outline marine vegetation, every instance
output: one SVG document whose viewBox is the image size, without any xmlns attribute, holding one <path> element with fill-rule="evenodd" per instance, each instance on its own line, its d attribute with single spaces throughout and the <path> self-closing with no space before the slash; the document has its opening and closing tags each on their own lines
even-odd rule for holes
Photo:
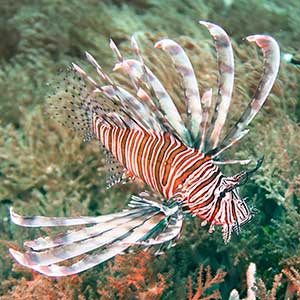
<svg viewBox="0 0 300 300">
<path fill-rule="evenodd" d="M 300 192 L 300 148 L 299 139 L 300 77 L 299 66 L 285 57 L 298 57 L 300 26 L 300 1 L 241 0 L 237 1 L 167 0 L 125 1 L 121 0 L 87 1 L 35 0 L 17 1 L 3 0 L 1 4 L 0 31 L 3 38 L 0 48 L 0 101 L 1 113 L 0 138 L 0 299 L 84 299 L 88 300 L 111 299 L 200 299 L 254 299 L 274 300 L 299 298 L 300 216 L 299 206 Z M 86 144 L 78 134 L 50 119 L 48 95 L 53 96 L 53 87 L 64 84 L 65 68 L 74 62 L 101 86 L 110 84 L 103 81 L 92 64 L 87 62 L 83 54 L 86 50 L 101 63 L 102 71 L 109 76 L 113 83 L 138 98 L 131 80 L 109 46 L 110 37 L 124 58 L 140 61 L 138 53 L 132 48 L 130 37 L 133 33 L 143 62 L 159 80 L 174 102 L 185 127 L 189 128 L 183 91 L 183 82 L 168 52 L 152 48 L 158 40 L 172 40 L 182 47 L 192 64 L 201 96 L 212 89 L 212 100 L 209 125 L 218 96 L 219 77 L 217 52 L 209 31 L 196 24 L 199 19 L 222 25 L 230 37 L 234 55 L 235 76 L 230 109 L 220 137 L 221 143 L 252 100 L 263 72 L 263 56 L 260 47 L 243 39 L 257 33 L 273 37 L 279 43 L 282 54 L 279 73 L 264 107 L 247 128 L 251 130 L 242 141 L 224 151 L 214 163 L 232 160 L 249 162 L 248 166 L 237 164 L 216 164 L 221 173 L 227 176 L 249 172 L 250 180 L 234 189 L 254 216 L 236 235 L 235 225 L 229 241 L 226 245 L 221 237 L 222 227 L 215 223 L 215 235 L 208 232 L 210 224 L 190 214 L 188 205 L 183 207 L 184 220 L 179 239 L 173 240 L 171 249 L 168 244 L 149 247 L 147 243 L 156 238 L 135 243 L 115 258 L 78 274 L 65 277 L 49 277 L 16 263 L 8 251 L 8 247 L 24 254 L 23 241 L 34 241 L 40 236 L 54 238 L 58 235 L 64 236 L 66 227 L 25 228 L 11 223 L 9 208 L 21 215 L 36 215 L 63 218 L 89 216 L 99 217 L 123 211 L 134 196 L 146 191 L 152 197 L 145 199 L 165 206 L 169 203 L 154 195 L 148 187 L 136 178 L 108 189 L 106 181 L 108 170 L 106 151 L 95 138 Z M 61 263 L 67 267 L 85 258 L 84 254 Z M 258 171 L 253 173 L 255 162 L 263 156 L 264 160 Z M 137 82 L 144 91 L 153 97 L 145 82 Z M 66 111 L 61 107 L 58 120 L 65 120 Z M 87 225 L 79 225 L 77 230 L 81 230 Z M 166 228 L 162 225 L 158 234 Z M 207 140 L 211 133 L 208 129 Z M 110 71 L 116 65 L 116 71 Z"/>
<path fill-rule="evenodd" d="M 118 183 L 138 178 L 153 189 L 149 192 L 145 191 L 131 198 L 128 209 L 121 212 L 95 217 L 23 217 L 10 210 L 11 221 L 18 225 L 28 227 L 39 227 L 95 225 L 69 231 L 65 234 L 54 237 L 41 237 L 32 241 L 26 241 L 25 246 L 30 249 L 24 254 L 11 248 L 10 253 L 21 264 L 39 272 L 51 276 L 63 276 L 79 273 L 103 262 L 127 250 L 130 246 L 139 245 L 146 247 L 155 246 L 170 246 L 174 240 L 178 239 L 182 229 L 184 212 L 201 218 L 204 226 L 210 222 L 209 232 L 214 232 L 214 225 L 221 225 L 225 244 L 229 241 L 233 230 L 239 233 L 241 227 L 253 217 L 253 211 L 238 194 L 238 187 L 247 181 L 250 175 L 261 166 L 261 159 L 253 170 L 241 172 L 227 178 L 221 171 L 218 165 L 235 163 L 246 164 L 250 161 L 240 160 L 218 161 L 220 154 L 235 144 L 248 133 L 247 127 L 263 105 L 275 81 L 279 67 L 279 47 L 274 39 L 265 35 L 254 35 L 247 37 L 247 41 L 254 42 L 262 49 L 264 56 L 264 65 L 263 74 L 252 100 L 240 118 L 220 143 L 220 135 L 226 120 L 231 100 L 234 81 L 234 67 L 232 46 L 226 33 L 220 26 L 207 22 L 199 22 L 208 28 L 215 41 L 217 53 L 220 78 L 214 112 L 210 118 L 212 99 L 212 89 L 207 90 L 200 98 L 198 85 L 191 62 L 179 44 L 169 39 L 162 39 L 154 45 L 170 54 L 174 62 L 176 70 L 182 81 L 185 112 L 180 114 L 175 104 L 159 80 L 144 63 L 139 47 L 134 37 L 130 38 L 134 54 L 138 59 L 125 59 L 112 39 L 110 45 L 118 60 L 113 70 L 121 70 L 127 74 L 135 91 L 134 95 L 116 84 L 104 71 L 90 53 L 86 52 L 87 59 L 96 69 L 101 81 L 96 81 L 75 63 L 49 100 L 50 113 L 62 124 L 72 129 L 88 141 L 95 138 L 105 146 L 108 168 L 107 186 L 110 187 Z M 88 253 L 94 250 L 98 251 L 94 254 L 89 254 L 69 266 L 57 265 L 64 261 Z M 162 200 L 156 202 L 152 190 L 158 193 Z"/>
</svg>

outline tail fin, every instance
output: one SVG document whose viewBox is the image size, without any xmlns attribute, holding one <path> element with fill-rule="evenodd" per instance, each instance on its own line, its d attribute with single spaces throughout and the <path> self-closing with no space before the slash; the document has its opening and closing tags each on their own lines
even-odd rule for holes
<svg viewBox="0 0 300 300">
<path fill-rule="evenodd" d="M 48 276 L 64 276 L 78 273 L 104 262 L 110 259 L 126 250 L 130 247 L 136 245 L 147 247 L 156 245 L 169 244 L 179 236 L 182 226 L 183 216 L 181 211 L 175 203 L 172 208 L 162 204 L 148 199 L 142 193 L 140 197 L 134 196 L 129 204 L 131 208 L 118 213 L 91 218 L 90 217 L 70 218 L 23 217 L 11 211 L 11 220 L 18 225 L 29 227 L 68 226 L 72 226 L 82 224 L 94 224 L 94 225 L 77 230 L 68 231 L 64 234 L 54 238 L 46 237 L 41 237 L 35 240 L 23 243 L 29 249 L 24 253 L 10 248 L 11 255 L 22 265 L 30 268 Z M 58 264 L 86 253 L 86 256 L 78 261 L 68 266 Z M 95 250 L 97 253 L 89 253 Z"/>
</svg>

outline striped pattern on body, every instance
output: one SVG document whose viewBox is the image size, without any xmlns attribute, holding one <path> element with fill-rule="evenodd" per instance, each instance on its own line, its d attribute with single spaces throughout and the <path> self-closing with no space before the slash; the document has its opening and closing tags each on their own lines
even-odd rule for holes
<svg viewBox="0 0 300 300">
<path fill-rule="evenodd" d="M 167 133 L 158 133 L 153 131 L 137 130 L 112 126 L 96 118 L 94 121 L 95 135 L 101 142 L 129 172 L 138 177 L 168 199 L 172 198 L 175 192 L 186 180 L 191 175 L 200 168 L 207 161 L 211 158 L 196 150 L 185 145 L 173 136 Z"/>
<path fill-rule="evenodd" d="M 155 190 L 159 192 L 167 199 L 171 199 L 175 194 L 180 195 L 180 199 L 185 203 L 191 213 L 214 224 L 220 225 L 225 224 L 232 226 L 236 224 L 241 225 L 248 221 L 252 216 L 250 210 L 247 206 L 244 201 L 239 198 L 237 194 L 232 195 L 227 192 L 222 198 L 215 195 L 221 192 L 220 185 L 228 186 L 228 181 L 222 173 L 219 167 L 213 163 L 210 157 L 193 148 L 188 147 L 172 136 L 167 133 L 158 133 L 141 130 L 134 130 L 126 128 L 121 128 L 107 124 L 99 119 L 95 118 L 94 123 L 95 134 L 101 142 L 130 173 L 141 179 Z"/>
<path fill-rule="evenodd" d="M 69 230 L 64 234 L 54 237 L 43 237 L 23 243 L 27 248 L 26 254 L 10 248 L 11 255 L 21 264 L 49 276 L 63 276 L 79 273 L 105 261 L 135 245 L 151 246 L 156 245 L 169 247 L 180 235 L 183 222 L 183 209 L 204 220 L 201 225 L 211 223 L 209 232 L 214 231 L 214 225 L 221 225 L 225 243 L 229 242 L 232 230 L 239 232 L 240 226 L 248 222 L 253 216 L 253 211 L 238 194 L 238 187 L 242 184 L 260 167 L 262 160 L 258 161 L 254 169 L 241 172 L 233 176 L 224 176 L 220 170 L 219 165 L 236 163 L 245 164 L 251 161 L 231 159 L 224 161 L 217 161 L 220 154 L 242 139 L 250 131 L 247 127 L 262 107 L 273 85 L 278 72 L 280 55 L 278 45 L 274 39 L 265 35 L 255 35 L 247 37 L 248 42 L 255 42 L 263 52 L 264 61 L 263 74 L 253 98 L 240 118 L 224 137 L 220 140 L 229 109 L 233 89 L 234 67 L 233 53 L 229 37 L 222 27 L 202 20 L 201 24 L 207 27 L 214 40 L 217 55 L 219 76 L 218 89 L 216 101 L 212 99 L 213 94 L 211 89 L 200 94 L 198 84 L 192 64 L 181 46 L 168 38 L 157 42 L 154 47 L 160 48 L 171 56 L 181 81 L 185 104 L 185 115 L 177 109 L 176 104 L 156 75 L 146 66 L 135 38 L 130 39 L 135 59 L 123 57 L 116 44 L 111 39 L 110 46 L 118 60 L 113 70 L 122 72 L 128 76 L 132 86 L 131 92 L 120 86 L 107 74 L 93 56 L 86 52 L 87 59 L 94 67 L 99 77 L 94 79 L 79 66 L 73 63 L 72 68 L 53 94 L 49 98 L 49 111 L 54 119 L 63 125 L 72 129 L 87 141 L 96 138 L 107 148 L 110 173 L 108 182 L 110 187 L 122 180 L 123 172 L 128 171 L 127 175 L 140 178 L 158 193 L 142 193 L 138 196 L 132 196 L 128 209 L 121 212 L 99 217 L 24 217 L 17 214 L 11 209 L 11 220 L 17 225 L 31 227 L 66 226 L 89 225 L 85 228 Z M 87 255 L 69 266 L 59 264 L 82 254 Z"/>
</svg>

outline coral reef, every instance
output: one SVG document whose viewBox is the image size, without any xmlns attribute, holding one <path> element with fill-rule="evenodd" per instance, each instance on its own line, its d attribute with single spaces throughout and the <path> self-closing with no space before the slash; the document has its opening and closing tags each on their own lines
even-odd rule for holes
<svg viewBox="0 0 300 300">
<path fill-rule="evenodd" d="M 225 272 L 220 269 L 218 269 L 215 276 L 211 276 L 211 269 L 209 265 L 206 269 L 205 282 L 203 279 L 204 268 L 203 265 L 200 265 L 199 271 L 197 279 L 197 286 L 195 292 L 193 292 L 193 281 L 191 276 L 188 277 L 188 300 L 203 300 L 216 299 L 220 299 L 222 298 L 220 292 L 216 287 L 221 283 L 224 281 L 224 277 L 226 276 L 226 272 Z"/>
<path fill-rule="evenodd" d="M 104 300 L 122 299 L 127 300 L 135 299 L 148 300 L 157 300 L 162 299 L 162 296 L 168 287 L 167 278 L 164 274 L 158 273 L 157 266 L 155 268 L 153 265 L 155 258 L 151 252 L 152 251 L 141 251 L 136 254 L 123 256 L 123 255 L 117 256 L 114 262 L 109 264 L 107 268 L 103 272 L 104 276 L 98 283 L 98 287 L 99 299 Z"/>
<path fill-rule="evenodd" d="M 46 300 L 56 299 L 63 300 L 84 300 L 85 298 L 83 294 L 80 290 L 82 288 L 83 282 L 82 278 L 75 276 L 65 278 L 61 280 L 57 280 L 48 278 L 37 273 L 33 273 L 29 274 L 25 274 L 28 275 L 17 279 L 13 279 L 7 280 L 2 284 L 2 288 L 4 291 L 7 290 L 7 294 L 0 299 L 3 300 L 16 300 L 20 299 L 29 300 L 37 299 Z"/>
<path fill-rule="evenodd" d="M 294 267 L 294 265 L 299 266 L 299 258 L 294 259 L 290 259 L 285 262 L 285 267 L 281 271 L 281 272 L 275 275 L 273 280 L 272 289 L 267 290 L 266 286 L 263 280 L 256 276 L 256 265 L 251 262 L 246 273 L 247 291 L 247 296 L 242 300 L 256 300 L 257 298 L 263 300 L 271 300 L 282 299 L 283 296 L 279 296 L 277 299 L 277 293 L 279 289 L 283 286 L 285 290 L 284 297 L 285 300 L 292 299 L 299 299 L 300 293 L 300 275 L 299 270 Z M 234 288 L 229 295 L 229 300 L 240 300 L 239 292 Z"/>
<path fill-rule="evenodd" d="M 264 154 L 263 168 L 240 190 L 258 210 L 255 219 L 225 246 L 219 235 L 209 235 L 197 220 L 189 219 L 185 227 L 182 240 L 160 257 L 149 258 L 147 253 L 127 254 L 108 264 L 75 277 L 53 280 L 15 267 L 7 251 L 8 246 L 18 248 L 16 241 L 34 238 L 32 231 L 19 229 L 9 223 L 8 209 L 12 204 L 16 210 L 28 215 L 38 214 L 58 216 L 71 215 L 98 215 L 123 209 L 130 195 L 139 188 L 133 185 L 125 189 L 122 185 L 106 191 L 104 158 L 97 144 L 85 144 L 66 130 L 55 125 L 44 113 L 44 102 L 53 82 L 57 82 L 58 72 L 74 61 L 83 65 L 84 50 L 88 50 L 99 60 L 108 73 L 114 58 L 108 46 L 109 36 L 114 39 L 125 55 L 129 53 L 128 37 L 135 32 L 143 50 L 143 54 L 148 64 L 179 103 L 181 98 L 178 87 L 179 82 L 166 55 L 152 49 L 153 43 L 162 37 L 168 36 L 178 41 L 188 52 L 201 83 L 201 92 L 208 88 L 217 86 L 217 72 L 214 48 L 206 31 L 197 24 L 198 19 L 208 19 L 223 26 L 233 38 L 236 69 L 232 119 L 236 118 L 252 96 L 261 72 L 261 57 L 255 48 L 248 45 L 241 38 L 252 33 L 269 33 L 277 39 L 283 52 L 295 53 L 298 48 L 300 1 L 216 1 L 189 0 L 183 1 L 123 1 L 35 0 L 18 1 L 2 0 L 0 34 L 6 37 L 0 45 L 0 105 L 1 109 L 0 148 L 0 299 L 63 299 L 121 299 L 119 287 L 134 297 L 158 299 L 201 299 L 214 293 L 208 288 L 207 294 L 199 295 L 206 282 L 196 277 L 200 264 L 211 267 L 213 275 L 221 268 L 227 275 L 223 282 L 213 287 L 227 300 L 233 288 L 239 291 L 240 298 L 247 297 L 247 285 L 244 274 L 250 262 L 255 262 L 257 269 L 256 275 L 257 299 L 299 299 L 299 266 L 300 251 L 299 242 L 300 214 L 299 204 L 300 194 L 300 112 L 299 67 L 282 61 L 280 75 L 263 110 L 253 123 L 251 133 L 244 142 L 233 149 L 235 157 L 256 159 Z M 230 175 L 238 169 L 235 165 L 223 171 Z M 171 66 L 167 70 L 161 68 L 163 59 Z M 116 79 L 126 83 L 120 74 L 114 74 Z M 47 286 L 48 294 L 39 289 L 41 285 Z M 130 279 L 133 283 L 130 287 L 125 285 Z"/>
</svg>

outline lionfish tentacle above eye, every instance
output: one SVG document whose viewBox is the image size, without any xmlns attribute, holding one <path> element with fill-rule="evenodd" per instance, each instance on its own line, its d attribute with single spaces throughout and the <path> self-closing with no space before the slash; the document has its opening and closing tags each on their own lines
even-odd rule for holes
<svg viewBox="0 0 300 300">
<path fill-rule="evenodd" d="M 262 49 L 264 57 L 264 61 L 263 74 L 261 78 L 253 98 L 244 112 L 240 118 L 234 126 L 229 132 L 224 139 L 219 147 L 219 153 L 230 144 L 234 141 L 240 139 L 240 137 L 246 135 L 242 133 L 245 132 L 246 128 L 250 123 L 262 107 L 268 96 L 273 86 L 278 73 L 280 62 L 280 52 L 279 47 L 277 43 L 272 37 L 264 35 L 253 35 L 246 38 L 249 42 L 254 42 Z"/>
<path fill-rule="evenodd" d="M 183 82 L 184 96 L 186 100 L 186 109 L 188 120 L 187 128 L 188 128 L 190 132 L 194 142 L 198 142 L 199 138 L 199 131 L 202 118 L 202 110 L 201 105 L 198 85 L 196 77 L 191 63 L 187 55 L 180 45 L 178 45 L 175 41 L 168 39 L 163 39 L 154 45 L 155 48 L 160 48 L 170 54 L 175 64 L 175 68 L 180 75 Z"/>
<path fill-rule="evenodd" d="M 252 162 L 252 160 L 250 159 L 246 159 L 248 160 L 234 160 L 218 161 L 214 161 L 214 164 L 219 165 L 237 164 L 246 165 Z"/>
<path fill-rule="evenodd" d="M 242 185 L 245 184 L 250 177 L 252 175 L 259 169 L 262 164 L 263 160 L 263 158 L 262 158 L 257 161 L 255 168 L 251 169 L 253 170 L 244 171 L 240 172 L 240 173 L 233 176 L 232 177 L 233 181 L 224 189 L 224 192 L 228 192 L 233 190 Z"/>
<path fill-rule="evenodd" d="M 200 21 L 200 25 L 201 24 L 207 27 L 210 33 L 214 38 L 217 55 L 219 74 L 219 80 L 217 101 L 215 107 L 215 111 L 211 121 L 210 136 L 208 143 L 208 147 L 212 149 L 218 146 L 221 132 L 226 120 L 230 105 L 231 101 L 234 81 L 234 63 L 233 52 L 230 40 L 226 32 L 219 26 L 208 22 Z"/>
</svg>

